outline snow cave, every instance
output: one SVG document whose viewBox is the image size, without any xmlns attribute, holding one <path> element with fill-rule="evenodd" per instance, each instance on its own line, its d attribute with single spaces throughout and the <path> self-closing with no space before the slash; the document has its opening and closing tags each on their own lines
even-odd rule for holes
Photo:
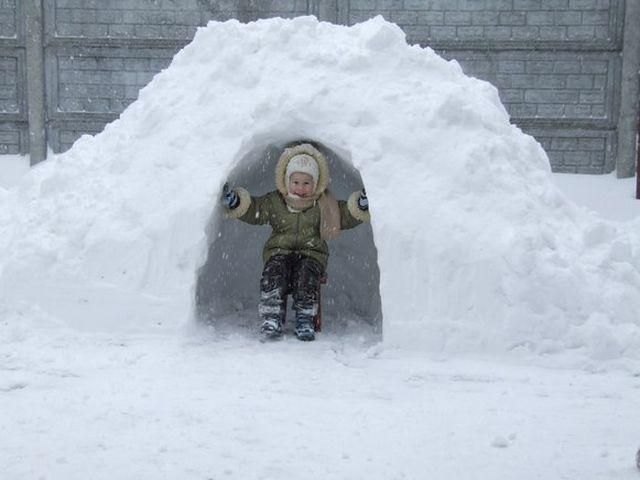
<svg viewBox="0 0 640 480">
<path fill-rule="evenodd" d="M 331 164 L 332 189 L 340 199 L 365 185 L 370 201 L 371 223 L 346 232 L 333 242 L 323 302 L 327 331 L 339 333 L 352 329 L 382 334 L 384 345 L 430 352 L 547 355 L 570 351 L 587 358 L 615 359 L 640 353 L 640 226 L 605 222 L 568 201 L 553 184 L 548 159 L 539 142 L 512 125 L 495 86 L 464 74 L 457 62 L 444 60 L 429 48 L 407 44 L 403 30 L 379 17 L 348 27 L 302 17 L 291 19 L 274 18 L 243 24 L 235 20 L 208 23 L 140 93 L 138 99 L 98 135 L 81 137 L 68 151 L 36 166 L 15 188 L 0 191 L 0 310 L 6 318 L 37 318 L 77 328 L 99 330 L 179 331 L 199 318 L 216 325 L 255 319 L 262 243 L 269 229 L 221 219 L 220 193 L 225 180 L 257 194 L 273 189 L 273 165 L 280 150 L 291 141 L 312 140 L 327 154 Z"/>
<path fill-rule="evenodd" d="M 258 283 L 262 269 L 262 248 L 270 232 L 269 226 L 253 226 L 224 217 L 222 209 L 216 208 L 208 229 L 208 253 L 206 263 L 199 269 L 196 288 L 196 308 L 198 319 L 222 331 L 242 328 L 256 330 Z M 323 331 L 337 333 L 360 332 L 370 337 L 380 337 L 382 327 L 377 256 L 370 225 L 365 223 L 356 228 L 344 231 L 336 238 L 329 241 L 330 255 L 327 271 L 327 283 L 322 288 Z M 362 188 L 362 180 L 356 169 L 330 149 L 311 140 L 305 139 L 275 143 L 279 139 L 273 139 L 266 145 L 263 137 L 262 142 L 243 156 L 228 177 L 230 185 L 246 187 L 252 195 L 262 195 L 274 189 L 274 171 L 277 160 L 285 147 L 300 143 L 312 143 L 327 159 L 331 176 L 329 188 L 336 198 L 345 199 L 354 191 Z M 293 323 L 293 312 L 287 314 L 289 326 Z"/>
</svg>

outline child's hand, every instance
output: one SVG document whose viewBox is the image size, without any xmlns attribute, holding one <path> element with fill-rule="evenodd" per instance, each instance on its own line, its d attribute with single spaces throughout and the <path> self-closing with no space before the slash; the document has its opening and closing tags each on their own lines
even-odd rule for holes
<svg viewBox="0 0 640 480">
<path fill-rule="evenodd" d="M 231 190 L 229 187 L 228 182 L 226 182 L 223 187 L 222 196 L 221 201 L 224 206 L 229 209 L 234 209 L 239 205 L 240 201 L 238 196 L 235 190 Z"/>
<path fill-rule="evenodd" d="M 368 200 L 365 189 L 363 188 L 357 201 L 359 209 L 363 211 L 367 211 L 369 207 L 368 202 Z"/>
</svg>

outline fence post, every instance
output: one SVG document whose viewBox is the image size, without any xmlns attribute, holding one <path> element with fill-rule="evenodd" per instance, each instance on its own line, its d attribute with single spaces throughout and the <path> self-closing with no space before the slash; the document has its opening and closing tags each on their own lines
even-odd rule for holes
<svg viewBox="0 0 640 480">
<path fill-rule="evenodd" d="M 321 21 L 327 21 L 333 23 L 337 23 L 337 15 L 338 13 L 337 0 L 310 0 L 308 3 L 308 14 L 316 16 L 317 19 Z"/>
<path fill-rule="evenodd" d="M 640 199 L 640 104 L 638 107 L 638 121 L 636 141 L 636 152 L 637 156 L 636 163 L 636 199 Z M 640 77 L 640 73 L 639 71 L 639 76 Z M 640 78 L 639 79 L 640 83 Z"/>
<path fill-rule="evenodd" d="M 638 119 L 638 104 L 640 96 L 640 89 L 638 72 L 640 68 L 640 30 L 638 26 L 640 22 L 640 0 L 626 0 L 625 5 L 625 11 L 621 87 L 621 102 L 618 124 L 618 151 L 616 163 L 617 178 L 625 178 L 634 176 L 635 171 L 637 140 L 636 142 Z"/>
<path fill-rule="evenodd" d="M 349 25 L 349 0 L 336 0 L 336 24 Z"/>
<path fill-rule="evenodd" d="M 27 92 L 27 103 L 29 134 L 30 163 L 33 165 L 44 160 L 47 153 L 47 146 L 45 122 L 45 90 L 44 67 L 43 38 L 43 5 L 42 0 L 24 0 L 26 31 L 26 66 Z"/>
</svg>

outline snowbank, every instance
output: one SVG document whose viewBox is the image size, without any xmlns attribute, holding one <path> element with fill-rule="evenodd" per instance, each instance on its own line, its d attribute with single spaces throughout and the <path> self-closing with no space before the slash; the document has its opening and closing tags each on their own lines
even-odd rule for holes
<svg viewBox="0 0 640 480">
<path fill-rule="evenodd" d="M 403 348 L 414 347 L 434 352 L 480 352 L 498 355 L 508 351 L 569 354 L 572 358 L 613 359 L 640 357 L 640 261 L 639 224 L 612 224 L 594 218 L 565 200 L 552 183 L 547 157 L 537 142 L 512 125 L 493 85 L 464 75 L 456 61 L 447 62 L 428 49 L 407 45 L 402 30 L 379 17 L 352 27 L 336 26 L 305 16 L 294 20 L 270 19 L 244 25 L 236 21 L 213 22 L 198 31 L 192 43 L 177 54 L 169 68 L 157 75 L 125 112 L 96 137 L 82 137 L 70 151 L 34 169 L 16 188 L 0 195 L 0 299 L 7 317 L 32 307 L 73 326 L 96 329 L 180 327 L 194 318 L 197 278 L 212 243 L 221 233 L 220 188 L 229 175 L 239 182 L 262 153 L 302 138 L 314 140 L 335 154 L 342 172 L 351 172 L 347 184 L 355 186 L 362 179 L 369 193 L 377 263 L 367 295 L 380 294 L 385 343 Z M 246 240 L 245 262 L 260 263 L 258 240 Z M 272 172 L 265 168 L 262 189 L 272 189 Z M 356 279 L 342 291 L 358 287 Z"/>
</svg>

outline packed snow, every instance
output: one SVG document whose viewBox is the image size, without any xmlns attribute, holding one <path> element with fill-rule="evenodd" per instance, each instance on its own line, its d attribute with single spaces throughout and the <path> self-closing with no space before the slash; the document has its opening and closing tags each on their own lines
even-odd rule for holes
<svg viewBox="0 0 640 480">
<path fill-rule="evenodd" d="M 99 135 L 82 137 L 70 150 L 26 171 L 15 162 L 0 171 L 0 371 L 0 468 L 9 479 L 138 478 L 462 478 L 636 478 L 633 456 L 640 440 L 636 411 L 640 386 L 640 216 L 629 206 L 622 221 L 607 219 L 571 202 L 567 178 L 551 174 L 546 155 L 537 142 L 512 125 L 493 85 L 465 75 L 455 61 L 446 62 L 430 49 L 407 45 L 401 29 L 379 17 L 350 28 L 303 18 L 208 24 L 140 94 L 139 99 Z M 347 233 L 332 245 L 328 284 L 323 293 L 325 330 L 312 345 L 290 338 L 265 344 L 256 341 L 257 283 L 264 230 L 224 219 L 218 200 L 225 180 L 259 194 L 273 189 L 273 164 L 284 145 L 301 139 L 314 141 L 330 158 L 334 192 L 340 197 L 365 185 L 370 198 L 371 224 Z"/>
</svg>

